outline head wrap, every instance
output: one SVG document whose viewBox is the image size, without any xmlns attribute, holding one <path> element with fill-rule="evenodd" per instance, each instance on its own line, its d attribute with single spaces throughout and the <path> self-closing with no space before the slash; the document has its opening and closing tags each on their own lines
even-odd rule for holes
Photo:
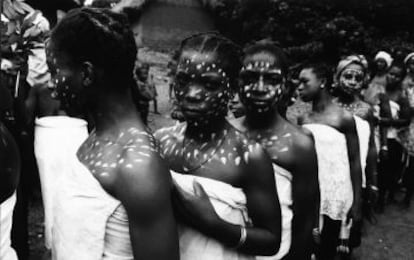
<svg viewBox="0 0 414 260">
<path fill-rule="evenodd" d="M 405 57 L 404 62 L 404 63 L 406 66 L 408 62 L 413 58 L 414 58 L 414 52 L 413 52 L 409 54 Z"/>
<path fill-rule="evenodd" d="M 339 79 L 340 76 L 343 70 L 347 67 L 352 64 L 358 64 L 362 66 L 365 74 L 368 68 L 368 63 L 366 58 L 362 55 L 350 55 L 340 61 L 337 66 L 335 75 L 335 79 Z"/>
<path fill-rule="evenodd" d="M 383 59 L 386 63 L 387 64 L 387 68 L 389 68 L 391 65 L 393 61 L 393 60 L 392 56 L 388 53 L 384 51 L 379 51 L 376 55 L 374 59 L 375 61 L 379 59 Z"/>
</svg>

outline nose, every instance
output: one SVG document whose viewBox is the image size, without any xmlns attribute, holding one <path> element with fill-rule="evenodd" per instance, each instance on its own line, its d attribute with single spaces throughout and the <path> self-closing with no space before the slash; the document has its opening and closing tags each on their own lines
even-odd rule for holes
<svg viewBox="0 0 414 260">
<path fill-rule="evenodd" d="M 203 94 L 202 96 L 203 90 L 202 92 L 202 87 L 196 84 L 190 84 L 186 93 L 185 94 L 185 99 L 188 101 L 193 102 L 197 102 L 202 100 Z"/>
<path fill-rule="evenodd" d="M 258 80 L 256 84 L 254 86 L 253 90 L 259 92 L 264 92 L 265 90 L 265 86 L 263 76 L 261 75 Z"/>
</svg>

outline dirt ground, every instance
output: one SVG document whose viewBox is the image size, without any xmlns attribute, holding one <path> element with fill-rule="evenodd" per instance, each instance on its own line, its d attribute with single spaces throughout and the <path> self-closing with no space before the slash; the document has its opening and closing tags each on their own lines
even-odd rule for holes
<svg viewBox="0 0 414 260">
<path fill-rule="evenodd" d="M 364 230 L 364 234 L 361 247 L 355 251 L 355 259 L 362 260 L 414 260 L 414 203 L 410 210 L 404 211 L 400 210 L 397 205 L 388 205 L 384 214 L 380 215 L 376 215 L 378 222 L 376 225 L 366 224 Z M 165 67 L 153 67 L 151 71 L 154 75 L 158 93 L 158 104 L 161 115 L 157 115 L 153 113 L 153 107 L 150 103 L 150 116 L 149 114 L 150 127 L 154 130 L 164 126 L 169 126 L 175 123 L 170 117 L 172 105 L 168 97 L 168 80 Z M 30 260 L 41 260 L 44 253 L 43 220 L 43 210 L 41 201 L 38 199 L 30 202 L 29 231 L 31 254 Z M 303 112 L 307 107 L 300 103 L 291 110 L 290 115 L 292 117 Z"/>
</svg>

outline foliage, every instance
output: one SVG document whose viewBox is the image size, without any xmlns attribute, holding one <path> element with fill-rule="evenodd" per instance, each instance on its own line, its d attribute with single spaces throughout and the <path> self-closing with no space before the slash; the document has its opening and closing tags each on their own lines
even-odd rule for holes
<svg viewBox="0 0 414 260">
<path fill-rule="evenodd" d="M 370 56 L 380 49 L 384 49 L 394 52 L 401 51 L 405 53 L 414 49 L 412 42 L 414 34 L 414 27 L 410 26 L 414 23 L 414 1 L 405 0 L 274 0 L 218 0 L 211 8 L 219 23 L 218 28 L 222 29 L 223 33 L 243 44 L 256 40 L 267 38 L 277 42 L 289 52 L 293 60 L 300 60 L 306 57 L 312 58 L 317 57 L 333 62 L 343 55 L 357 52 L 366 54 Z M 228 26 L 220 26 L 224 24 Z"/>
</svg>

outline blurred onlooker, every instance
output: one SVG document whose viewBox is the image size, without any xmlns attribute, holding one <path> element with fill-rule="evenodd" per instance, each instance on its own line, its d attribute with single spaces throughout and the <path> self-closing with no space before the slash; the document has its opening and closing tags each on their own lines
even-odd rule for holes
<svg viewBox="0 0 414 260">
<path fill-rule="evenodd" d="M 143 121 L 147 126 L 148 122 L 149 103 L 153 98 L 153 94 L 149 87 L 147 83 L 149 70 L 149 66 L 146 64 L 142 64 L 137 66 L 135 70 L 136 84 L 132 88 L 132 96 L 135 104 L 137 108 L 141 115 Z"/>
<path fill-rule="evenodd" d="M 151 93 L 152 98 L 151 100 L 153 103 L 154 109 L 154 113 L 156 114 L 160 114 L 159 110 L 158 112 L 158 107 L 157 98 L 158 94 L 156 88 L 156 86 L 154 80 L 154 75 L 151 74 L 149 78 L 150 78 L 147 83 L 149 90 Z"/>
<path fill-rule="evenodd" d="M 380 153 L 379 151 L 380 162 L 378 166 L 379 175 L 378 176 L 379 191 L 378 210 L 380 213 L 384 211 L 385 199 L 387 194 L 390 201 L 394 201 L 394 193 L 397 187 L 397 182 L 401 176 L 403 168 L 402 159 L 404 150 L 398 135 L 398 131 L 402 128 L 408 126 L 410 121 L 410 116 L 409 103 L 403 92 L 401 84 L 405 75 L 405 69 L 404 64 L 394 62 L 391 66 L 387 75 L 387 83 L 385 93 L 378 94 L 379 104 L 379 113 L 378 123 L 380 127 Z"/>
<path fill-rule="evenodd" d="M 365 101 L 372 105 L 376 105 L 379 103 L 378 96 L 379 93 L 385 93 L 385 87 L 387 83 L 386 79 L 388 70 L 393 62 L 393 59 L 390 54 L 384 51 L 379 51 L 376 55 L 374 59 L 374 66 L 373 75 L 371 81 L 368 86 L 368 88 L 364 91 L 363 96 Z"/>
</svg>

